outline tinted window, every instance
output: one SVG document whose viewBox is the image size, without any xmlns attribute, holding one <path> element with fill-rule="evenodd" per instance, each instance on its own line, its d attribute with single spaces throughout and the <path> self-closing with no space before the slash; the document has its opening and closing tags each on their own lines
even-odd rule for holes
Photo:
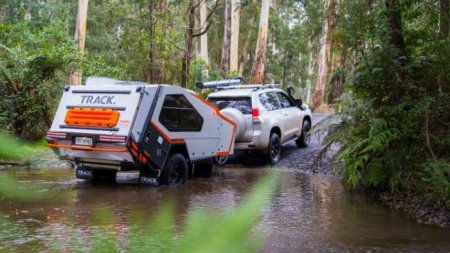
<svg viewBox="0 0 450 253">
<path fill-rule="evenodd" d="M 296 105 L 292 102 L 292 101 L 286 94 L 279 92 L 276 93 L 280 102 L 282 108 L 292 107 Z"/>
<path fill-rule="evenodd" d="M 259 96 L 260 101 L 263 105 L 268 111 L 276 110 L 281 108 L 277 97 L 274 92 L 268 92 L 264 93 L 261 93 Z"/>
<path fill-rule="evenodd" d="M 202 127 L 203 123 L 203 119 L 184 95 L 167 95 L 164 100 L 162 109 L 159 118 L 159 122 L 170 131 L 176 132 L 185 131 L 200 131 Z"/>
<path fill-rule="evenodd" d="M 243 113 L 244 114 L 251 114 L 252 107 L 251 104 L 251 98 L 249 97 L 212 97 L 207 99 L 209 101 L 215 105 L 221 110 L 225 108 L 233 108 L 237 109 Z"/>
</svg>

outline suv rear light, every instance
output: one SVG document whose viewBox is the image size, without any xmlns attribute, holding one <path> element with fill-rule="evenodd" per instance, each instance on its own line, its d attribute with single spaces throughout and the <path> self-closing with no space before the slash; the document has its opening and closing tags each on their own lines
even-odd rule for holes
<svg viewBox="0 0 450 253">
<path fill-rule="evenodd" d="M 260 115 L 260 113 L 259 108 L 252 108 L 252 117 L 259 117 Z"/>
<path fill-rule="evenodd" d="M 56 139 L 64 139 L 66 138 L 66 134 L 65 132 L 61 132 L 47 131 L 47 138 Z"/>
</svg>

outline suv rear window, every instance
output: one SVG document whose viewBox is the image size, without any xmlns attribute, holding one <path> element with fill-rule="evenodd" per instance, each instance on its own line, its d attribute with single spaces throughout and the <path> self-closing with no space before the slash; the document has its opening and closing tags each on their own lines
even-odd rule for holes
<svg viewBox="0 0 450 253">
<path fill-rule="evenodd" d="M 208 101 L 212 103 L 216 106 L 221 110 L 225 108 L 233 108 L 237 109 L 243 113 L 244 114 L 251 114 L 252 109 L 251 102 L 251 98 L 249 97 L 212 97 L 208 98 Z"/>
</svg>

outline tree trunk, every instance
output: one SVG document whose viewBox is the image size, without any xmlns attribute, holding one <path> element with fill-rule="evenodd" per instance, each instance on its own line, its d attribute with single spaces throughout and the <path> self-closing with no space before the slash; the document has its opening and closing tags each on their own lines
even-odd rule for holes
<svg viewBox="0 0 450 253">
<path fill-rule="evenodd" d="M 401 67 L 406 65 L 407 61 L 407 57 L 405 47 L 404 38 L 402 32 L 402 25 L 401 14 L 397 0 L 385 0 L 385 3 L 387 11 L 387 20 L 389 31 L 389 43 L 396 51 L 394 55 L 392 55 L 393 59 L 399 62 Z M 404 90 L 404 85 L 406 82 L 406 72 L 401 68 L 400 69 L 391 71 L 390 77 L 392 85 L 392 95 L 390 99 L 389 103 L 396 103 L 401 95 L 407 95 L 407 90 Z M 400 82 L 396 76 L 397 72 L 399 76 Z"/>
<path fill-rule="evenodd" d="M 221 61 L 220 63 L 221 69 L 224 75 L 224 78 L 227 74 L 229 69 L 230 51 L 231 28 L 231 0 L 225 0 L 224 11 L 224 28 L 223 41 L 221 55 Z"/>
<path fill-rule="evenodd" d="M 84 51 L 85 46 L 86 26 L 87 17 L 88 5 L 89 0 L 79 0 L 77 18 L 76 25 L 75 38 L 77 50 L 77 58 L 81 58 Z M 77 69 L 70 73 L 69 81 L 69 85 L 81 85 L 82 79 L 82 69 Z"/>
<path fill-rule="evenodd" d="M 150 25 L 149 34 L 149 45 L 148 58 L 149 64 L 148 69 L 147 82 L 152 83 L 157 83 L 161 80 L 160 74 L 160 70 L 158 65 L 155 61 L 155 55 L 154 53 L 156 50 L 155 46 L 156 42 L 155 43 L 156 38 L 155 33 L 156 33 L 157 21 L 154 17 L 154 12 L 156 11 L 160 11 L 160 7 L 158 3 L 150 2 L 148 6 L 149 14 L 149 21 Z"/>
<path fill-rule="evenodd" d="M 244 43 L 242 53 L 240 58 L 239 71 L 239 75 L 242 76 L 243 74 L 244 68 L 247 63 L 248 59 L 248 45 L 251 38 L 252 33 L 252 29 L 249 29 L 248 32 L 246 39 Z M 253 15 L 249 27 L 252 27 L 254 22 L 256 18 L 257 12 L 255 11 L 254 10 Z"/>
<path fill-rule="evenodd" d="M 231 6 L 232 10 L 231 29 L 231 36 L 230 57 L 230 71 L 233 72 L 237 72 L 238 70 L 238 60 L 239 38 L 240 16 L 240 0 L 232 0 L 232 4 Z"/>
<path fill-rule="evenodd" d="M 254 60 L 252 68 L 251 83 L 256 84 L 264 84 L 264 75 L 266 55 L 267 45 L 268 30 L 269 14 L 270 0 L 262 0 L 262 3 L 260 17 L 260 22 L 257 42 Z"/>
<path fill-rule="evenodd" d="M 311 104 L 312 101 L 311 100 L 312 78 L 314 71 L 315 61 L 314 50 L 310 47 L 311 42 L 308 42 L 308 47 L 312 49 L 311 50 L 309 57 L 309 61 L 307 71 L 306 91 L 306 102 L 307 104 Z"/>
<path fill-rule="evenodd" d="M 183 60 L 182 65 L 181 82 L 181 86 L 183 87 L 187 87 L 188 85 L 190 69 L 190 63 L 192 51 L 193 43 L 193 35 L 195 24 L 195 9 L 194 0 L 190 0 L 189 3 L 187 12 L 188 18 L 188 26 L 185 33 L 185 48 Z"/>
<path fill-rule="evenodd" d="M 331 46 L 331 33 L 334 26 L 336 14 L 336 4 L 335 0 L 327 0 L 326 5 L 327 15 L 323 24 L 323 28 L 321 37 L 320 42 L 320 47 L 318 59 L 318 73 L 316 85 L 314 92 L 313 99 L 313 107 L 315 111 L 322 105 L 324 98 L 324 93 L 325 87 L 327 80 L 330 50 Z"/>
<path fill-rule="evenodd" d="M 450 4 L 450 0 L 440 0 L 440 19 L 439 24 L 440 22 L 439 29 L 439 34 L 441 38 L 445 38 L 449 37 L 450 21 L 450 14 L 449 10 Z"/>
<path fill-rule="evenodd" d="M 206 32 L 200 36 L 200 56 L 209 66 L 209 61 L 208 48 L 207 32 Z M 200 0 L 200 30 L 204 30 L 207 26 L 207 14 L 206 1 L 208 0 Z"/>
<path fill-rule="evenodd" d="M 397 0 L 386 0 L 385 2 L 387 10 L 387 15 L 389 31 L 389 41 L 391 45 L 395 47 L 398 51 L 398 57 L 406 56 L 404 40 L 402 33 L 402 29 L 401 14 L 399 9 L 399 5 Z M 404 60 L 400 59 L 400 63 L 404 63 Z"/>
</svg>

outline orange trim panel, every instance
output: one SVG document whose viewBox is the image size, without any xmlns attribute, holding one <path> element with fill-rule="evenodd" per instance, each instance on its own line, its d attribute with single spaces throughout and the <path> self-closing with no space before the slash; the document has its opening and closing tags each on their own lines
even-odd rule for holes
<svg viewBox="0 0 450 253">
<path fill-rule="evenodd" d="M 185 140 L 182 138 L 173 138 L 173 139 L 168 136 L 163 130 L 152 121 L 151 123 L 152 125 L 169 143 L 174 144 L 180 144 L 185 143 Z"/>
</svg>

